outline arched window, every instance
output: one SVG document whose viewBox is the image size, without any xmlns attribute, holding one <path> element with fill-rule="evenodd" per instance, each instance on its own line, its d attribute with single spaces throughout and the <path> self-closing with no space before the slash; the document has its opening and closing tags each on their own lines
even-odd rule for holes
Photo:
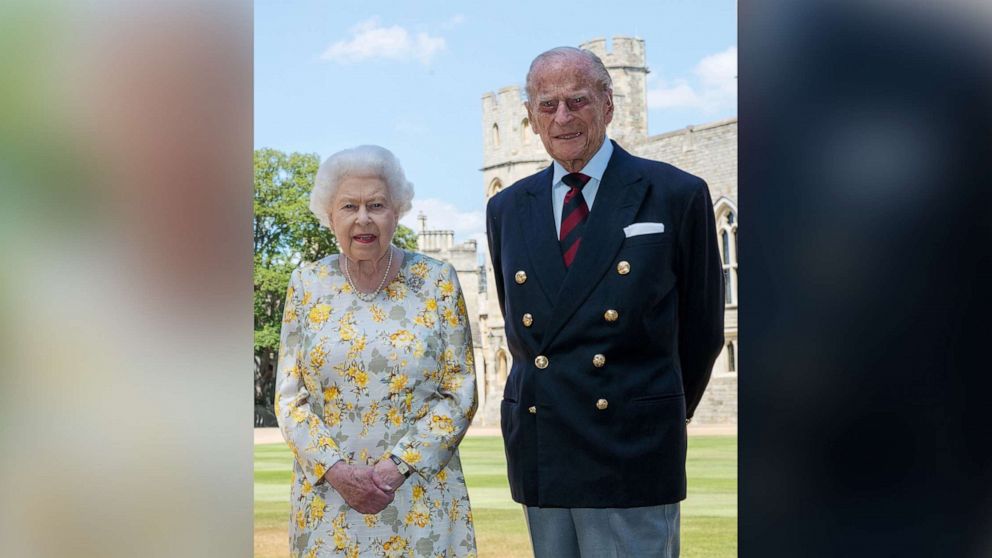
<svg viewBox="0 0 992 558">
<path fill-rule="evenodd" d="M 529 124 L 529 119 L 525 117 L 522 121 L 520 126 L 521 134 L 521 140 L 523 145 L 529 145 L 531 138 L 532 133 Z"/>
<path fill-rule="evenodd" d="M 728 372 L 735 373 L 737 372 L 737 367 L 736 363 L 737 359 L 736 350 L 736 342 L 731 341 L 726 344 L 727 356 Z"/>
<path fill-rule="evenodd" d="M 491 197 L 503 189 L 501 180 L 499 178 L 495 178 L 490 184 L 486 194 L 487 194 L 487 198 Z"/>
<path fill-rule="evenodd" d="M 508 363 L 505 351 L 500 350 L 497 354 L 497 368 L 496 389 L 502 390 L 505 386 L 508 374 Z"/>
<path fill-rule="evenodd" d="M 725 287 L 725 305 L 735 307 L 738 303 L 738 260 L 737 233 L 738 227 L 735 207 L 730 200 L 723 198 L 716 203 L 715 211 Z"/>
<path fill-rule="evenodd" d="M 494 123 L 492 127 L 492 132 L 491 130 L 492 136 L 491 140 L 494 148 L 498 148 L 500 144 L 499 128 L 497 124 Z"/>
</svg>

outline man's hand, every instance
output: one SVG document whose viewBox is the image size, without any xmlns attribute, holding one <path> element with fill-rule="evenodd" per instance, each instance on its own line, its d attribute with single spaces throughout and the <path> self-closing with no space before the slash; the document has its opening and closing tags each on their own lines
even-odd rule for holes
<svg viewBox="0 0 992 558">
<path fill-rule="evenodd" d="M 399 472 L 395 463 L 390 458 L 385 458 L 374 465 L 372 472 L 372 478 L 377 487 L 385 492 L 390 493 L 394 492 L 407 478 Z"/>
<path fill-rule="evenodd" d="M 373 469 L 369 467 L 350 466 L 341 460 L 325 473 L 325 478 L 331 485 L 344 499 L 350 507 L 363 514 L 377 514 L 393 501 L 393 493 L 381 490 L 372 479 Z"/>
</svg>

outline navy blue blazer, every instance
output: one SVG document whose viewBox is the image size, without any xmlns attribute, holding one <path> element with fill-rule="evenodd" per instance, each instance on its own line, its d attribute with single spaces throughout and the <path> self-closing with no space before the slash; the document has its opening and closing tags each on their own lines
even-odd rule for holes
<svg viewBox="0 0 992 558">
<path fill-rule="evenodd" d="M 711 199 L 705 181 L 669 165 L 632 156 L 614 143 L 614 149 L 584 229 L 580 248 L 569 270 L 564 267 L 552 213 L 552 167 L 519 181 L 491 198 L 487 207 L 487 230 L 498 298 L 505 320 L 505 331 L 513 362 L 501 402 L 501 420 L 512 498 L 525 505 L 547 507 L 636 507 L 673 503 L 685 498 L 686 417 L 691 417 L 709 380 L 713 364 L 723 345 L 723 276 Z M 626 237 L 623 229 L 632 223 L 662 223 L 665 232 Z"/>
</svg>

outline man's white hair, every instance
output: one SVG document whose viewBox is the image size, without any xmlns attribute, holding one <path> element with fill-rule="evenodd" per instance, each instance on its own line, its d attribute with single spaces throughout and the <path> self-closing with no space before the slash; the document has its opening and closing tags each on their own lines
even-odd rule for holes
<svg viewBox="0 0 992 558">
<path fill-rule="evenodd" d="M 362 145 L 340 151 L 329 156 L 319 167 L 311 194 L 309 207 L 322 225 L 331 229 L 330 213 L 331 205 L 342 181 L 349 176 L 374 176 L 380 178 L 386 184 L 391 204 L 400 219 L 411 209 L 414 192 L 413 184 L 407 180 L 397 157 L 388 149 L 374 145 Z"/>
<path fill-rule="evenodd" d="M 602 60 L 594 53 L 588 50 L 567 46 L 553 48 L 538 55 L 532 62 L 526 77 L 526 91 L 529 102 L 533 96 L 533 80 L 535 71 L 539 66 L 556 60 L 561 61 L 578 57 L 587 63 L 592 77 L 596 81 L 598 92 L 612 91 L 612 79 Z"/>
</svg>

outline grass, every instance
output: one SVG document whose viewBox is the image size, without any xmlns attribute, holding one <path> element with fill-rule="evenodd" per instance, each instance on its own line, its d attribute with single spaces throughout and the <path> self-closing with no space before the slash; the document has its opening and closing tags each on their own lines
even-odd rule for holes
<svg viewBox="0 0 992 558">
<path fill-rule="evenodd" d="M 737 436 L 690 436 L 687 464 L 689 493 L 686 501 L 682 502 L 682 558 L 721 558 L 737 556 Z M 464 439 L 460 447 L 473 510 L 480 558 L 532 557 L 521 506 L 511 500 L 505 474 L 505 461 L 501 438 L 477 436 Z M 287 526 L 289 515 L 289 487 L 293 457 L 283 444 L 255 445 L 254 545 L 256 558 L 288 558 Z"/>
</svg>

